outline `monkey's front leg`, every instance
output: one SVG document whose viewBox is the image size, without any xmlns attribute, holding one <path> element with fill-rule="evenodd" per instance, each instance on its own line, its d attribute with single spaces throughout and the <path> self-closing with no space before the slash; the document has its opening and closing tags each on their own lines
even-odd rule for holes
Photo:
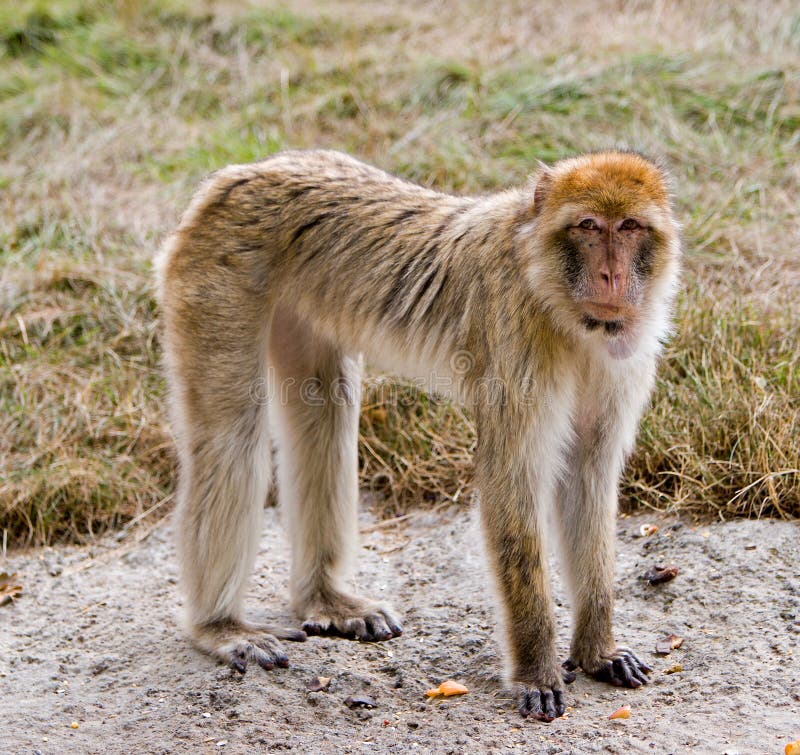
<svg viewBox="0 0 800 755">
<path fill-rule="evenodd" d="M 608 682 L 616 686 L 638 687 L 648 682 L 646 674 L 653 670 L 628 648 L 616 644 L 612 631 L 615 525 L 617 505 L 617 482 L 623 459 L 622 440 L 618 429 L 615 435 L 607 426 L 599 424 L 578 429 L 577 437 L 568 459 L 568 475 L 560 483 L 557 496 L 557 511 L 565 554 L 565 562 L 574 600 L 574 626 L 570 658 L 564 665 L 570 671 L 579 667 L 598 680 Z"/>
<path fill-rule="evenodd" d="M 564 684 L 574 680 L 574 674 L 562 670 L 557 656 L 548 567 L 539 514 L 551 484 L 546 478 L 547 468 L 533 469 L 522 449 L 509 461 L 503 440 L 497 446 L 485 437 L 481 439 L 477 465 L 481 497 L 481 513 L 490 558 L 497 582 L 504 612 L 507 641 L 507 675 L 512 686 L 522 715 L 549 722 L 565 712 Z"/>
</svg>

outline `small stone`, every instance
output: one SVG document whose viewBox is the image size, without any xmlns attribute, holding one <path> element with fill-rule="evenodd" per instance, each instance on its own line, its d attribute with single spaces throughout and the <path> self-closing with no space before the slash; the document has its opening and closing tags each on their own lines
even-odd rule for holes
<svg viewBox="0 0 800 755">
<path fill-rule="evenodd" d="M 652 585 L 660 584 L 672 580 L 678 575 L 679 571 L 678 567 L 673 565 L 666 566 L 662 565 L 658 565 L 649 569 L 642 577 Z"/>
<path fill-rule="evenodd" d="M 364 708 L 371 709 L 376 707 L 376 703 L 372 698 L 365 696 L 348 696 L 344 702 L 347 707 L 352 709 L 357 708 Z"/>
</svg>

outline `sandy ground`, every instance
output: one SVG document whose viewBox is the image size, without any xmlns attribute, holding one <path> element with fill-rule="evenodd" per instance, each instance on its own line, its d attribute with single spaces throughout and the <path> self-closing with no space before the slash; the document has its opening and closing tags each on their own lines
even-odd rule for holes
<svg viewBox="0 0 800 755">
<path fill-rule="evenodd" d="M 474 512 L 463 508 L 417 514 L 401 524 L 376 528 L 365 514 L 358 583 L 366 592 L 392 601 L 404 617 L 404 636 L 375 646 L 322 637 L 289 646 L 292 668 L 267 672 L 255 667 L 242 676 L 193 651 L 175 625 L 180 602 L 169 522 L 159 525 L 138 543 L 108 541 L 92 547 L 37 550 L 11 555 L 0 568 L 17 572 L 25 591 L 14 603 L 0 608 L 0 752 L 17 753 L 315 752 L 550 753 L 782 753 L 784 743 L 800 738 L 800 527 L 797 523 L 744 521 L 695 528 L 686 523 L 643 516 L 619 520 L 616 634 L 655 666 L 651 684 L 641 690 L 619 690 L 581 676 L 568 689 L 568 715 L 550 724 L 521 719 L 501 689 L 499 652 L 492 599 Z M 253 617 L 294 624 L 286 609 L 288 556 L 277 511 L 266 510 L 262 545 L 247 604 Z M 423 695 L 427 689 L 452 677 L 470 688 L 467 696 L 431 702 Z M 640 578 L 647 568 L 659 562 L 675 562 L 682 571 L 674 581 L 653 587 Z M 566 657 L 569 623 L 568 608 L 556 565 L 556 594 L 560 651 Z M 665 658 L 654 655 L 655 640 L 671 632 L 686 638 L 684 645 Z M 328 691 L 307 692 L 307 681 L 318 675 L 332 677 Z M 376 707 L 349 709 L 344 702 L 349 696 L 370 697 Z M 632 708 L 629 720 L 608 721 L 608 714 L 625 703 Z M 642 522 L 658 522 L 658 534 L 637 538 Z M 666 675 L 664 669 L 682 663 L 683 672 Z"/>
</svg>

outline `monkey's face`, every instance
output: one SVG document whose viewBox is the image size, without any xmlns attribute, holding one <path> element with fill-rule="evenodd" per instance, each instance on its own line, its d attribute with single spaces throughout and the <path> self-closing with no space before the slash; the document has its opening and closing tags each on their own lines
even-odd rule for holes
<svg viewBox="0 0 800 755">
<path fill-rule="evenodd" d="M 658 167 L 638 154 L 622 151 L 586 155 L 563 161 L 540 172 L 535 181 L 532 233 L 533 248 L 528 259 L 528 275 L 535 288 L 543 292 L 552 309 L 568 327 L 591 332 L 600 331 L 613 340 L 633 331 L 645 319 L 652 319 L 649 309 L 665 310 L 677 276 L 679 248 L 677 226 L 672 216 L 664 175 Z"/>
<path fill-rule="evenodd" d="M 559 248 L 562 272 L 571 295 L 581 311 L 583 323 L 590 331 L 602 327 L 609 336 L 621 332 L 629 320 L 634 316 L 651 273 L 656 242 L 653 230 L 643 217 L 609 217 L 589 212 L 579 212 L 573 220 L 557 234 L 555 241 Z"/>
</svg>

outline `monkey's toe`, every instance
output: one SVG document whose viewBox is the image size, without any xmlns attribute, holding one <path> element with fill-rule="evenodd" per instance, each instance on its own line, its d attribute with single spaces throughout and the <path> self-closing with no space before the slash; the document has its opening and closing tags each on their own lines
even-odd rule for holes
<svg viewBox="0 0 800 755">
<path fill-rule="evenodd" d="M 576 680 L 577 676 L 574 670 L 578 667 L 569 659 L 562 664 L 561 675 L 562 673 L 562 678 L 565 684 L 571 684 Z"/>
<path fill-rule="evenodd" d="M 240 673 L 244 674 L 250 662 L 254 661 L 265 670 L 271 670 L 277 666 L 283 668 L 289 667 L 289 660 L 279 641 L 274 636 L 265 636 L 254 641 L 245 641 L 239 643 L 228 652 L 228 665 Z"/>
<path fill-rule="evenodd" d="M 518 693 L 519 713 L 524 717 L 532 716 L 534 719 L 548 723 L 563 715 L 566 709 L 562 690 L 543 686 L 542 687 L 523 689 Z"/>
<path fill-rule="evenodd" d="M 619 647 L 613 654 L 602 659 L 596 668 L 584 669 L 595 679 L 620 687 L 638 688 L 648 683 L 647 674 L 651 672 L 652 668 L 641 660 L 629 648 Z"/>
<path fill-rule="evenodd" d="M 389 640 L 402 634 L 402 626 L 387 607 L 351 598 L 343 599 L 312 613 L 303 623 L 303 630 L 310 635 L 338 636 L 363 642 L 375 642 Z"/>
</svg>

